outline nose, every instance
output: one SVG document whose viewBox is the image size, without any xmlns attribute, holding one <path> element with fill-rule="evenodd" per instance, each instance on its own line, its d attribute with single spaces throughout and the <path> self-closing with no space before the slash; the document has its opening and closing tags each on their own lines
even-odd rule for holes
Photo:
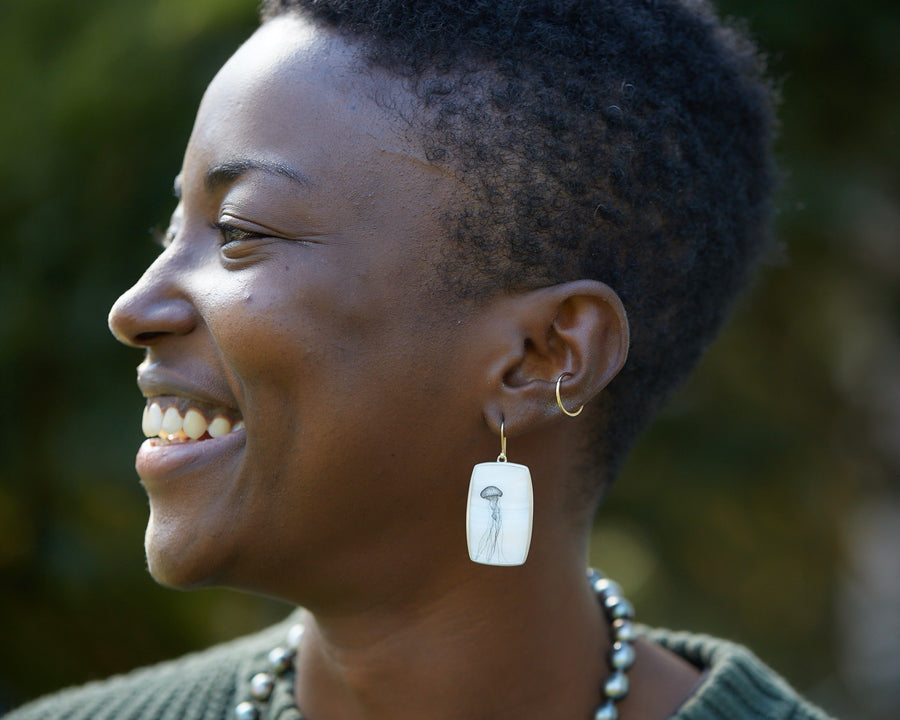
<svg viewBox="0 0 900 720">
<path fill-rule="evenodd" d="M 110 330 L 119 341 L 129 346 L 147 348 L 157 344 L 166 337 L 181 336 L 190 333 L 196 326 L 197 319 L 195 309 L 180 287 L 178 271 L 167 262 L 168 251 L 164 251 L 147 270 L 136 284 L 119 297 L 111 309 L 108 320 Z"/>
</svg>

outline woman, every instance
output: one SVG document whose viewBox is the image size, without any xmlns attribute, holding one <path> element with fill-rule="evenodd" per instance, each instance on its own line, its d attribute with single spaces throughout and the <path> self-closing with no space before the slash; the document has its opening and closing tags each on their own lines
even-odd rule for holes
<svg viewBox="0 0 900 720">
<path fill-rule="evenodd" d="M 179 201 L 158 259 L 112 309 L 109 323 L 118 340 L 146 351 L 138 381 L 146 400 L 137 469 L 151 502 L 145 550 L 156 580 L 176 588 L 223 585 L 282 598 L 302 607 L 284 625 L 208 652 L 39 701 L 11 718 L 306 718 L 328 720 L 391 718 L 823 718 L 747 652 L 723 641 L 636 629 L 621 587 L 584 570 L 593 514 L 639 429 L 695 362 L 766 245 L 772 178 L 770 97 L 751 46 L 697 2 L 309 2 L 269 2 L 262 26 L 219 72 L 204 96 L 175 186 Z"/>
</svg>

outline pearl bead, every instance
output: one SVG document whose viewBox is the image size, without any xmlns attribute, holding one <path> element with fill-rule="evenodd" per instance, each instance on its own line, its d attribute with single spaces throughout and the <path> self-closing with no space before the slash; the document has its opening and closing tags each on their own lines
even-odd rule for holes
<svg viewBox="0 0 900 720">
<path fill-rule="evenodd" d="M 635 658 L 635 653 L 634 649 L 630 643 L 617 641 L 613 643 L 610 655 L 610 664 L 614 669 L 623 671 L 628 670 L 634 664 Z"/>
<path fill-rule="evenodd" d="M 611 700 L 619 700 L 623 698 L 627 695 L 629 688 L 629 682 L 627 676 L 622 672 L 616 671 L 608 677 L 604 685 L 604 690 L 607 697 Z"/>
<path fill-rule="evenodd" d="M 264 701 L 268 699 L 273 691 L 275 680 L 274 676 L 268 673 L 258 673 L 252 677 L 250 682 L 251 694 L 255 699 Z"/>
<path fill-rule="evenodd" d="M 235 720 L 258 720 L 259 716 L 258 710 L 252 702 L 245 701 L 238 704 L 235 709 L 234 714 Z"/>
<path fill-rule="evenodd" d="M 280 675 L 287 671 L 292 665 L 294 653 L 289 649 L 282 647 L 277 647 L 268 653 L 268 661 L 272 669 L 276 674 Z"/>
<path fill-rule="evenodd" d="M 595 592 L 605 597 L 604 598 L 613 596 L 618 597 L 623 597 L 623 591 L 620 585 L 614 581 L 604 577 L 602 577 L 594 583 L 594 588 Z"/>
<path fill-rule="evenodd" d="M 603 602 L 610 620 L 623 619 L 632 619 L 634 615 L 634 609 L 630 602 L 626 599 L 620 596 L 607 596 Z"/>
<path fill-rule="evenodd" d="M 597 709 L 594 716 L 594 720 L 618 720 L 618 711 L 615 705 L 612 701 L 608 701 Z"/>
<path fill-rule="evenodd" d="M 628 619 L 620 618 L 622 619 L 616 619 L 612 624 L 612 628 L 615 639 L 622 642 L 634 642 L 637 638 L 637 633 L 632 622 Z"/>
<path fill-rule="evenodd" d="M 291 650 L 296 651 L 299 647 L 301 643 L 305 628 L 302 624 L 295 624 L 289 630 L 287 638 L 287 645 Z"/>
</svg>

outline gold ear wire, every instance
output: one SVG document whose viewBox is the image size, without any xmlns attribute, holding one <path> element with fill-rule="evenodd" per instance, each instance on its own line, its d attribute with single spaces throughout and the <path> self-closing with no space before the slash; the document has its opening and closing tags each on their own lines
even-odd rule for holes
<svg viewBox="0 0 900 720">
<path fill-rule="evenodd" d="M 497 459 L 497 462 L 507 462 L 506 449 L 506 439 L 504 431 L 505 424 L 503 419 L 501 419 L 500 432 L 501 448 L 501 452 Z"/>
<path fill-rule="evenodd" d="M 571 412 L 564 407 L 561 397 L 561 383 L 564 378 L 573 374 L 569 372 L 563 372 L 558 378 L 556 384 L 556 397 L 557 405 L 564 414 L 570 417 L 575 417 L 579 415 L 585 407 L 583 405 L 573 412 Z M 501 426 L 501 437 L 502 435 L 502 424 Z"/>
</svg>

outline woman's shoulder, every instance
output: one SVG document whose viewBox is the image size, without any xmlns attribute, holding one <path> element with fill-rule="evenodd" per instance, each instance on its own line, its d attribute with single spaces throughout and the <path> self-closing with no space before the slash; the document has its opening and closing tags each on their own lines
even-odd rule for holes
<svg viewBox="0 0 900 720">
<path fill-rule="evenodd" d="M 162 720 L 223 720 L 232 718 L 238 687 L 246 681 L 245 675 L 253 668 L 259 667 L 268 652 L 282 641 L 289 626 L 295 621 L 293 616 L 280 623 L 261 631 L 208 649 L 83 686 L 70 688 L 33 701 L 4 716 L 5 720 Z"/>
<path fill-rule="evenodd" d="M 725 717 L 741 720 L 833 720 L 829 715 L 800 696 L 785 680 L 759 660 L 751 651 L 739 644 L 705 635 L 656 629 L 642 628 L 644 635 L 704 671 L 704 679 L 698 688 L 673 716 L 671 720 L 706 720 Z"/>
</svg>

